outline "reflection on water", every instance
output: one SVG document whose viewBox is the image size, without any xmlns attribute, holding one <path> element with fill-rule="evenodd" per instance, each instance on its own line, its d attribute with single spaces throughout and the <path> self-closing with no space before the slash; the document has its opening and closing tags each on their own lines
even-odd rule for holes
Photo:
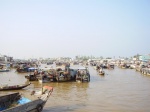
<svg viewBox="0 0 150 112">
<path fill-rule="evenodd" d="M 48 111 L 57 112 L 149 112 L 150 110 L 149 106 L 150 104 L 150 97 L 149 99 L 150 93 L 149 89 L 150 85 L 150 77 L 141 75 L 140 73 L 135 71 L 136 70 L 128 69 L 120 69 L 116 67 L 114 70 L 105 70 L 106 75 L 102 76 L 97 73 L 93 68 L 94 67 L 89 67 L 90 72 L 91 76 L 91 81 L 88 83 L 66 82 L 59 83 L 55 82 L 51 83 L 45 83 L 42 85 L 47 85 L 52 86 L 54 87 L 54 91 L 51 96 L 47 102 L 43 111 L 44 112 L 50 112 Z M 14 69 L 10 70 L 12 72 L 0 73 L 0 84 L 20 84 L 29 82 L 23 77 L 28 74 L 27 73 L 21 74 L 16 73 Z M 42 86 L 41 83 L 35 81 L 28 87 L 22 90 L 18 90 L 21 92 L 29 92 L 33 90 L 34 89 L 41 89 Z M 6 92 L 0 92 L 1 94 L 10 92 L 12 91 L 8 91 Z"/>
</svg>

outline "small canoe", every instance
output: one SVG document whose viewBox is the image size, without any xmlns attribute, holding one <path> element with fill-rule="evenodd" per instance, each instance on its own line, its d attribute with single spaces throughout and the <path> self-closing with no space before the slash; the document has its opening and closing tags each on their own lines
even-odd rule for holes
<svg viewBox="0 0 150 112">
<path fill-rule="evenodd" d="M 4 86 L 0 86 L 0 91 L 13 90 L 19 90 L 24 88 L 30 85 L 31 83 L 27 84 L 19 85 L 7 86 L 8 85 Z"/>
<path fill-rule="evenodd" d="M 105 75 L 105 72 L 103 71 L 98 73 L 100 74 L 98 75 Z"/>
<path fill-rule="evenodd" d="M 53 87 L 48 86 L 44 86 L 42 90 L 44 91 L 37 91 L 39 92 L 33 91 L 30 93 L 20 93 L 18 92 L 12 93 L 5 95 L 0 96 L 0 112 L 42 112 L 44 106 L 53 91 Z"/>
<path fill-rule="evenodd" d="M 7 72 L 11 70 L 8 69 L 0 69 L 0 72 Z"/>
</svg>

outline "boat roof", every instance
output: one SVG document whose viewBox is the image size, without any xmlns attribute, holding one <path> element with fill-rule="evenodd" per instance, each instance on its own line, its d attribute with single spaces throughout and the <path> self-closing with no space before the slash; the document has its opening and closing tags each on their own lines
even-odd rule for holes
<svg viewBox="0 0 150 112">
<path fill-rule="evenodd" d="M 39 68 L 29 67 L 31 68 L 27 68 L 31 70 L 37 69 Z"/>
<path fill-rule="evenodd" d="M 83 70 L 88 69 L 86 67 L 82 66 L 72 66 L 74 67 L 70 67 L 70 69 L 76 69 Z"/>
<path fill-rule="evenodd" d="M 40 68 L 40 70 L 46 71 L 51 70 L 56 70 L 53 68 Z"/>
</svg>

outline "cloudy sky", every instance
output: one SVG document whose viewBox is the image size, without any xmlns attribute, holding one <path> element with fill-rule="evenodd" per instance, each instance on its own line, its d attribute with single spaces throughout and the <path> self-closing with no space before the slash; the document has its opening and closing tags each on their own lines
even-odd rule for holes
<svg viewBox="0 0 150 112">
<path fill-rule="evenodd" d="M 0 54 L 13 56 L 15 58 L 20 58 L 57 57 L 64 56 L 73 57 L 77 55 L 97 56 L 110 57 L 116 57 L 123 56 L 128 57 L 132 56 L 136 54 L 150 54 L 150 48 L 149 44 L 150 40 L 150 0 L 0 0 Z"/>
</svg>

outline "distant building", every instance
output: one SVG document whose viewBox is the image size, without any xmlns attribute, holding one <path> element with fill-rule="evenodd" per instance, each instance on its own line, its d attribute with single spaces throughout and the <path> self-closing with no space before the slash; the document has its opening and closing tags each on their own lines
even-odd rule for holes
<svg viewBox="0 0 150 112">
<path fill-rule="evenodd" d="M 150 55 L 141 55 L 140 57 L 139 55 L 139 60 L 144 61 L 150 61 Z"/>
<path fill-rule="evenodd" d="M 133 61 L 139 60 L 138 59 L 133 57 L 133 59 L 132 57 Z"/>
<path fill-rule="evenodd" d="M 4 55 L 0 55 L 0 61 L 3 62 L 12 62 L 13 61 L 13 57 L 8 56 Z"/>
</svg>

